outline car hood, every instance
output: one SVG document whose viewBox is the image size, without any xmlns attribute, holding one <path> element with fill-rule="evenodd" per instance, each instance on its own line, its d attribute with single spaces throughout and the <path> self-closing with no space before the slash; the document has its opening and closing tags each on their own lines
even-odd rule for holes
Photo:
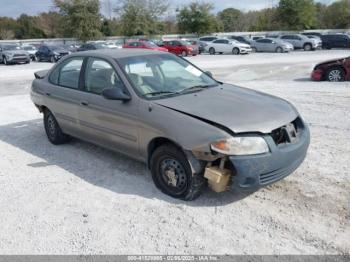
<svg viewBox="0 0 350 262">
<path fill-rule="evenodd" d="M 244 48 L 250 48 L 251 46 L 247 44 L 243 43 L 237 43 L 238 46 Z"/>
<path fill-rule="evenodd" d="M 229 129 L 235 133 L 257 132 L 262 133 L 268 133 L 293 121 L 297 118 L 298 114 L 294 107 L 285 100 L 269 95 L 248 89 L 226 84 L 217 87 L 209 88 L 200 92 L 162 99 L 155 101 L 157 104 L 179 112 L 212 124 L 221 126 Z"/>
<path fill-rule="evenodd" d="M 350 58 L 340 58 L 338 59 L 334 59 L 325 61 L 320 63 L 315 66 L 315 68 L 319 67 L 320 66 L 324 66 L 332 64 L 341 63 L 344 61 L 342 60 L 348 59 Z"/>
<path fill-rule="evenodd" d="M 4 53 L 2 54 L 13 56 L 14 54 L 27 55 L 28 55 L 28 52 L 23 50 L 7 50 L 2 52 Z"/>
</svg>

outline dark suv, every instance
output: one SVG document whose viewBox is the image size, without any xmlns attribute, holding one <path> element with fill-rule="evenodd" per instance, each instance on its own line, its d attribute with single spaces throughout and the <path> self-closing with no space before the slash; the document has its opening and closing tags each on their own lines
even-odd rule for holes
<svg viewBox="0 0 350 262">
<path fill-rule="evenodd" d="M 42 45 L 38 50 L 35 55 L 36 55 L 37 61 L 45 61 L 52 62 L 52 63 L 56 62 L 64 56 L 69 54 L 72 53 L 68 50 L 66 50 L 64 46 L 48 45 Z"/>
<path fill-rule="evenodd" d="M 323 48 L 327 49 L 338 48 L 350 48 L 350 39 L 349 35 L 345 34 L 331 34 L 329 35 L 322 35 L 321 37 L 323 44 Z"/>
</svg>

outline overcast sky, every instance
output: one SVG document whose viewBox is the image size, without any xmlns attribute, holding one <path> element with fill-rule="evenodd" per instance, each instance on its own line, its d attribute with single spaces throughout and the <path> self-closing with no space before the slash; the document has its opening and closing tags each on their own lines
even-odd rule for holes
<svg viewBox="0 0 350 262">
<path fill-rule="evenodd" d="M 25 13 L 30 15 L 39 14 L 37 13 L 48 11 L 53 8 L 52 0 L 0 0 L 1 7 L 0 8 L 0 16 L 5 16 L 18 17 L 20 14 Z M 228 7 L 233 7 L 244 11 L 251 10 L 255 10 L 267 7 L 272 4 L 270 2 L 278 3 L 278 0 L 213 0 L 205 0 L 205 2 L 210 2 L 214 4 L 217 12 Z M 173 8 L 186 4 L 190 2 L 189 0 L 169 0 Z M 337 0 L 318 0 L 320 2 L 328 4 Z M 102 2 L 102 12 L 105 13 L 104 5 Z M 110 0 L 112 4 L 117 2 L 117 0 Z M 103 2 L 107 0 L 102 0 Z"/>
</svg>

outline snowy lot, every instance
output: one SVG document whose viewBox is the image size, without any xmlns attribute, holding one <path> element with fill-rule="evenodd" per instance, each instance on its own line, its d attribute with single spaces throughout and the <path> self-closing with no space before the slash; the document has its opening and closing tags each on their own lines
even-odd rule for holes
<svg viewBox="0 0 350 262">
<path fill-rule="evenodd" d="M 198 200 L 189 203 L 175 200 L 162 194 L 154 186 L 149 172 L 144 165 L 126 157 L 78 140 L 63 146 L 52 146 L 45 137 L 41 116 L 31 103 L 28 94 L 34 72 L 52 67 L 50 63 L 33 63 L 29 65 L 0 66 L 0 253 L 5 254 L 165 254 L 326 254 L 350 253 L 350 83 L 310 82 L 309 76 L 314 64 L 321 61 L 350 55 L 350 51 L 335 51 L 297 52 L 289 54 L 253 54 L 245 56 L 206 55 L 190 58 L 193 63 L 212 72 L 217 79 L 280 96 L 294 103 L 311 128 L 312 141 L 307 159 L 296 172 L 279 183 L 249 195 L 228 192 L 219 195 L 206 190 Z"/>
</svg>

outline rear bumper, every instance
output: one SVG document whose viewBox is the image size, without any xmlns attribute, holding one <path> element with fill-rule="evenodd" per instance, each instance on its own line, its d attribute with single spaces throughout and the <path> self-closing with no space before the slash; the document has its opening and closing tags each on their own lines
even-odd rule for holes
<svg viewBox="0 0 350 262">
<path fill-rule="evenodd" d="M 312 80 L 317 81 L 321 81 L 323 77 L 323 71 L 319 69 L 315 70 L 313 70 L 311 74 L 311 76 Z"/>
<path fill-rule="evenodd" d="M 251 156 L 234 156 L 229 158 L 235 169 L 236 174 L 233 178 L 232 187 L 237 189 L 257 189 L 279 181 L 295 171 L 305 159 L 310 141 L 310 135 L 308 127 L 305 125 L 296 143 L 277 146 L 271 136 L 264 137 L 270 148 L 270 152 L 266 154 Z"/>
</svg>

